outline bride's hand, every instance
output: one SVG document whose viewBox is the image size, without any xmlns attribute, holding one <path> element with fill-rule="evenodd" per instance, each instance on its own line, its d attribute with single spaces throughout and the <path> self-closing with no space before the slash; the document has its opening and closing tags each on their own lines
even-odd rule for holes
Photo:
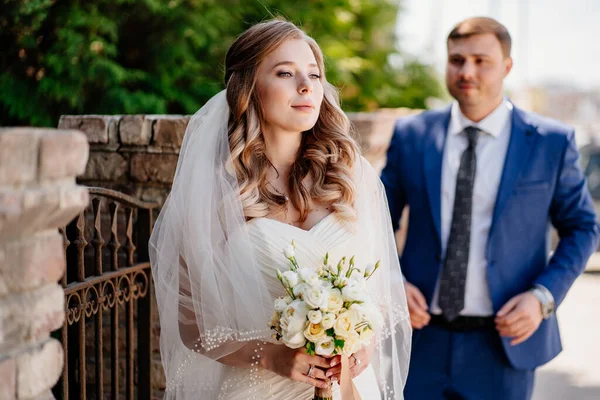
<svg viewBox="0 0 600 400">
<path fill-rule="evenodd" d="M 367 367 L 369 365 L 373 348 L 373 344 L 363 348 L 349 357 L 350 375 L 352 379 L 361 374 Z M 341 356 L 338 355 L 330 359 L 330 365 L 333 366 L 325 371 L 327 377 L 328 377 L 333 381 L 339 381 L 342 367 L 341 362 Z"/>
<path fill-rule="evenodd" d="M 328 359 L 317 355 L 312 356 L 306 353 L 306 349 L 291 349 L 282 345 L 269 345 L 264 350 L 263 356 L 261 358 L 261 366 L 266 369 L 293 380 L 306 383 L 316 387 L 327 388 L 327 383 L 330 379 L 325 376 L 325 370 L 330 367 L 330 363 Z M 310 376 L 306 376 L 310 370 L 311 366 L 313 366 Z"/>
</svg>

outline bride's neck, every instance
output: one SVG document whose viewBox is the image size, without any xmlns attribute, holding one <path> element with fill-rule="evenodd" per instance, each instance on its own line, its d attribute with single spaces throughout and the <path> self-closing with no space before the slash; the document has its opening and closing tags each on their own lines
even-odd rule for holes
<svg viewBox="0 0 600 400">
<path fill-rule="evenodd" d="M 263 133 L 265 144 L 265 153 L 268 159 L 280 175 L 281 176 L 288 176 L 291 167 L 297 159 L 302 141 L 302 133 L 294 134 L 287 133 L 285 134 L 275 134 L 268 132 Z"/>
</svg>

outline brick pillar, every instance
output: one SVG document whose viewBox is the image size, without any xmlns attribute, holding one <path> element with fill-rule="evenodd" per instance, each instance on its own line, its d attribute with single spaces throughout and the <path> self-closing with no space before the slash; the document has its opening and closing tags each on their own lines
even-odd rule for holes
<svg viewBox="0 0 600 400">
<path fill-rule="evenodd" d="M 53 397 L 50 391 L 61 375 L 63 364 L 63 351 L 60 342 L 50 337 L 51 332 L 61 327 L 65 318 L 63 290 L 57 282 L 66 270 L 62 238 L 56 228 L 65 225 L 89 204 L 87 189 L 75 183 L 75 176 L 84 172 L 88 156 L 88 141 L 82 133 L 70 130 L 23 128 L 0 128 L 0 399 L 48 399 Z"/>
</svg>

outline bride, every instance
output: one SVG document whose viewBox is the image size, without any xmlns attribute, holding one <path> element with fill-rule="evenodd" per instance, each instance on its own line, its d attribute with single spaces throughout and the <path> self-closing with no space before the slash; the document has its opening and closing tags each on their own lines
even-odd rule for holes
<svg viewBox="0 0 600 400">
<path fill-rule="evenodd" d="M 276 275 L 276 268 L 285 269 L 288 262 L 281 251 L 295 239 L 298 264 L 318 268 L 327 252 L 333 261 L 354 255 L 358 268 L 381 259 L 381 267 L 367 283 L 386 320 L 371 342 L 349 358 L 349 373 L 361 399 L 401 399 L 409 362 L 411 330 L 395 244 L 383 188 L 376 173 L 360 155 L 355 141 L 351 138 L 349 121 L 339 106 L 336 90 L 325 80 L 323 56 L 316 42 L 289 21 L 273 20 L 252 26 L 233 43 L 226 56 L 225 90 L 211 99 L 190 121 L 182 145 L 172 190 L 157 220 L 150 242 L 151 261 L 161 324 L 161 354 L 167 381 L 167 399 L 313 399 L 314 388 L 339 380 L 342 366 L 339 356 L 328 358 L 307 354 L 304 349 L 293 350 L 275 340 L 269 326 L 274 300 L 285 292 Z M 334 383 L 334 399 L 341 399 L 340 387 Z"/>
</svg>

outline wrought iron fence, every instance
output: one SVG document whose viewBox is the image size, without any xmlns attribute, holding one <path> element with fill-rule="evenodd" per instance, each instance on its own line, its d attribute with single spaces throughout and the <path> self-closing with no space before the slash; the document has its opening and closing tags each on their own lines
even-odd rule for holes
<svg viewBox="0 0 600 400">
<path fill-rule="evenodd" d="M 151 323 L 152 315 L 152 281 L 147 246 L 153 223 L 153 212 L 158 205 L 143 202 L 118 192 L 102 188 L 90 188 L 91 206 L 68 225 L 60 230 L 63 236 L 68 270 L 62 280 L 65 297 L 66 319 L 62 329 L 56 333 L 63 345 L 65 360 L 62 377 L 53 390 L 55 396 L 60 399 L 150 399 L 152 387 L 151 375 L 152 337 Z M 108 357 L 110 365 L 104 364 Z"/>
</svg>

